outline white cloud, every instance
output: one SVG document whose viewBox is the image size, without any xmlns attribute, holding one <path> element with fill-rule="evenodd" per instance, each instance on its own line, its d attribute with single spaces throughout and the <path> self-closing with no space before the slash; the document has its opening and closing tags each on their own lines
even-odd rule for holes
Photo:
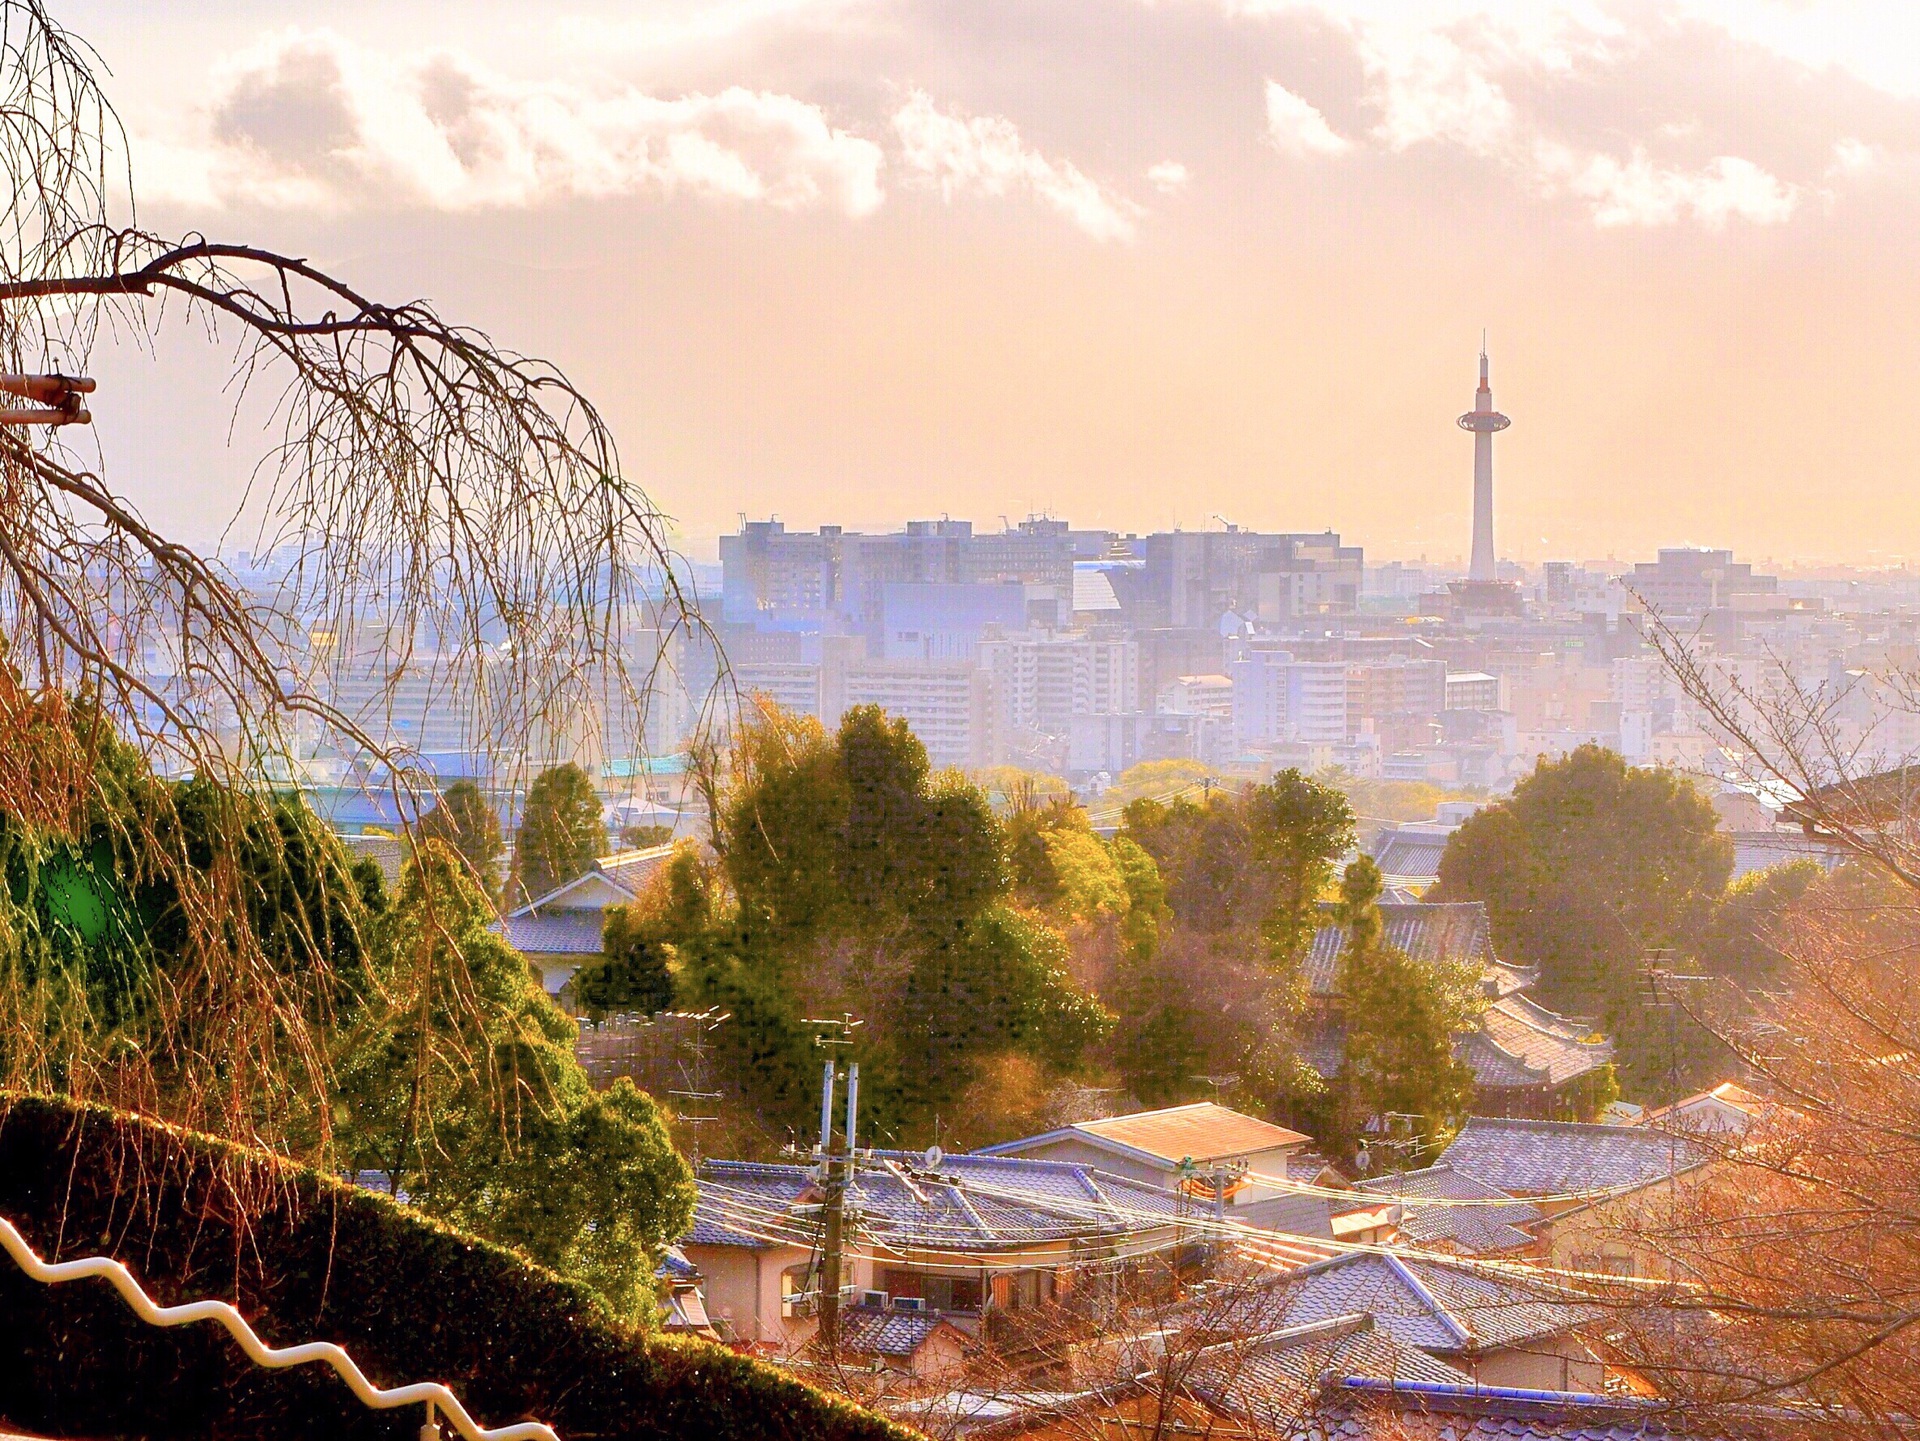
<svg viewBox="0 0 1920 1441">
<path fill-rule="evenodd" d="M 456 211 L 643 194 L 763 203 L 783 208 L 830 206 L 851 215 L 866 215 L 881 205 L 883 154 L 878 144 L 832 125 L 821 108 L 784 94 L 737 87 L 664 99 L 630 88 L 595 91 L 573 84 L 514 81 L 447 53 L 403 64 L 324 33 L 282 34 L 224 67 L 198 132 L 142 145 L 143 197 L 314 208 L 399 203 Z"/>
<path fill-rule="evenodd" d="M 1864 142 L 1855 137 L 1844 137 L 1833 145 L 1833 160 L 1828 171 L 1829 175 L 1859 176 L 1877 168 L 1886 159 L 1882 147 Z"/>
<path fill-rule="evenodd" d="M 1169 160 L 1152 165 L 1146 171 L 1147 181 L 1163 194 L 1173 194 L 1185 189 L 1190 179 L 1188 168 L 1181 162 Z"/>
<path fill-rule="evenodd" d="M 1301 157 L 1339 155 L 1353 148 L 1353 142 L 1333 131 L 1321 112 L 1308 101 L 1269 78 L 1265 85 L 1268 134 L 1273 143 L 1284 152 Z"/>
<path fill-rule="evenodd" d="M 1750 161 L 1739 157 L 1719 156 L 1694 172 L 1659 166 L 1638 150 L 1625 162 L 1603 154 L 1580 155 L 1544 146 L 1539 157 L 1543 174 L 1557 177 L 1565 191 L 1588 202 L 1595 222 L 1602 227 L 1667 225 L 1689 218 L 1711 229 L 1722 229 L 1731 218 L 1762 225 L 1782 223 L 1791 217 L 1800 199 L 1800 191 Z"/>
<path fill-rule="evenodd" d="M 1104 188 L 1068 161 L 1050 159 L 1026 144 L 1013 123 L 1004 117 L 955 115 L 941 111 L 928 93 L 916 89 L 892 117 L 906 167 L 938 186 L 944 199 L 966 194 L 997 196 L 1019 191 L 1030 192 L 1096 240 L 1133 240 L 1136 220 L 1143 212 L 1137 204 Z"/>
</svg>

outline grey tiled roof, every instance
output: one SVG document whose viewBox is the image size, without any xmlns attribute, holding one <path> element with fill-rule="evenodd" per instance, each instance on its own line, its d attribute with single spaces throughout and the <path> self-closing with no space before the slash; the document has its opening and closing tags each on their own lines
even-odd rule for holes
<svg viewBox="0 0 1920 1441">
<path fill-rule="evenodd" d="M 1707 1152 L 1685 1140 L 1649 1128 L 1548 1121 L 1471 1117 L 1442 1157 L 1449 1166 L 1509 1193 L 1544 1195 L 1642 1186 L 1662 1178 L 1673 1169 L 1685 1170 L 1706 1160 Z"/>
<path fill-rule="evenodd" d="M 1438 876 L 1440 859 L 1450 838 L 1448 834 L 1429 831 L 1415 831 L 1389 827 L 1377 837 L 1372 848 L 1372 856 L 1385 877 L 1433 878 Z"/>
<path fill-rule="evenodd" d="M 1611 1041 L 1587 1041 L 1585 1030 L 1516 993 L 1492 1004 L 1482 1013 L 1477 1029 L 1455 1037 L 1455 1055 L 1473 1070 L 1477 1087 L 1489 1090 L 1555 1087 L 1610 1063 L 1614 1053 Z M 1302 1059 L 1324 1077 L 1333 1078 L 1344 1061 L 1345 1029 L 1339 1021 L 1330 1019 L 1307 1035 L 1302 1044 Z"/>
<path fill-rule="evenodd" d="M 989 1251 L 1075 1237 L 1149 1232 L 1203 1210 L 1175 1193 L 1081 1165 L 1021 1158 L 966 1155 L 945 1157 L 937 1173 L 925 1171 L 915 1153 L 876 1152 L 874 1165 L 864 1165 L 848 1190 L 848 1216 L 855 1233 L 897 1246 Z M 820 1196 L 807 1166 L 710 1160 L 701 1166 L 694 1226 L 682 1244 L 765 1247 L 769 1236 L 801 1245 L 811 1244 Z"/>
<path fill-rule="evenodd" d="M 1435 904 L 1382 902 L 1379 906 L 1387 941 L 1417 961 L 1477 961 L 1486 969 L 1491 993 L 1503 997 L 1532 984 L 1534 972 L 1502 963 L 1494 955 L 1485 905 L 1479 901 Z M 1314 995 L 1333 996 L 1339 958 L 1346 943 L 1346 929 L 1332 922 L 1330 906 L 1323 906 L 1322 924 L 1317 928 L 1304 965 L 1305 977 Z"/>
<path fill-rule="evenodd" d="M 1615 1052 L 1611 1041 L 1589 1039 L 1590 1031 L 1520 995 L 1512 995 L 1488 1007 L 1481 1017 L 1480 1032 L 1494 1049 L 1514 1058 L 1535 1077 L 1530 1083 L 1557 1086 L 1601 1068 L 1611 1061 Z M 1490 1080 L 1481 1080 L 1482 1085 L 1497 1084 Z"/>
<path fill-rule="evenodd" d="M 1274 1285 L 1271 1324 L 1284 1327 L 1358 1313 L 1370 1315 L 1380 1329 L 1398 1343 L 1442 1356 L 1501 1349 L 1563 1333 L 1603 1314 L 1600 1308 L 1574 1299 L 1543 1277 L 1539 1282 L 1494 1276 L 1429 1260 L 1411 1260 L 1393 1254 L 1355 1253 L 1296 1271 Z"/>
<path fill-rule="evenodd" d="M 1663 1413 L 1655 1402 L 1573 1395 L 1560 1398 L 1469 1385 L 1451 1391 L 1347 1392 L 1335 1386 L 1310 1415 L 1286 1430 L 1289 1441 L 1375 1441 L 1386 1433 L 1412 1441 L 1727 1441 L 1733 1437 L 1778 1436 L 1781 1441 L 1801 1433 L 1790 1427 L 1779 1429 L 1690 1425 L 1684 1416 Z"/>
<path fill-rule="evenodd" d="M 847 1351 L 856 1354 L 909 1358 L 945 1323 L 934 1313 L 896 1311 L 873 1307 L 855 1306 L 841 1313 L 839 1345 Z"/>
<path fill-rule="evenodd" d="M 556 911 L 541 915 L 512 915 L 488 928 L 503 936 L 513 948 L 523 954 L 559 954 L 588 956 L 601 954 L 604 915 L 596 911 Z"/>
<path fill-rule="evenodd" d="M 1260 1230 L 1327 1239 L 1333 1236 L 1331 1218 L 1336 1203 L 1325 1197 L 1295 1194 L 1283 1194 L 1228 1207 L 1226 1213 L 1230 1219 Z"/>
<path fill-rule="evenodd" d="M 1352 1315 L 1317 1325 L 1290 1328 L 1271 1336 L 1228 1343 L 1198 1354 L 1185 1382 L 1193 1392 L 1221 1410 L 1246 1418 L 1262 1428 L 1282 1431 L 1300 1418 L 1327 1380 L 1355 1377 L 1398 1383 L 1418 1382 L 1446 1385 L 1470 1384 L 1470 1376 L 1427 1353 L 1399 1342 L 1365 1315 Z"/>
<path fill-rule="evenodd" d="M 1542 1219 L 1540 1208 L 1518 1199 L 1510 1204 L 1479 1206 L 1425 1206 L 1404 1204 L 1400 1229 L 1407 1239 L 1419 1245 L 1450 1245 L 1465 1254 L 1480 1255 L 1510 1251 L 1529 1245 L 1534 1238 L 1523 1228 Z M 1507 1193 L 1444 1164 L 1362 1182 L 1365 1191 L 1398 1198 L 1436 1198 L 1472 1201 L 1499 1201 Z"/>
</svg>

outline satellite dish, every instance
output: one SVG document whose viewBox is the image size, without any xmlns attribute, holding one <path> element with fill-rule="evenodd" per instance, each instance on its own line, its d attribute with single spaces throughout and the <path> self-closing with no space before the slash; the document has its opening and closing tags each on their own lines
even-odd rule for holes
<svg viewBox="0 0 1920 1441">
<path fill-rule="evenodd" d="M 924 1165 L 927 1170 L 937 1170 L 944 1158 L 944 1153 L 938 1145 L 933 1145 L 928 1148 L 923 1157 Z"/>
</svg>

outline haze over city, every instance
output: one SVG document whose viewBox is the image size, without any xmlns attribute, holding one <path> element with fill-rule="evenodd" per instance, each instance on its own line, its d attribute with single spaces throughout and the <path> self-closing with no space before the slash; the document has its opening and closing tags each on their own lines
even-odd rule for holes
<svg viewBox="0 0 1920 1441">
<path fill-rule="evenodd" d="M 0 1336 L 0 1441 L 1646 1441 L 1920 1441 L 1920 875 L 1920 23 L 1906 0 L 518 0 L 0 0 Z"/>
<path fill-rule="evenodd" d="M 192 13 L 89 0 L 73 16 L 99 47 L 132 141 L 142 219 L 163 228 L 217 217 L 229 233 L 296 247 L 378 293 L 421 295 L 534 353 L 562 355 L 613 421 L 627 464 L 701 555 L 742 514 L 883 528 L 928 512 L 995 522 L 1039 511 L 1121 531 L 1205 527 L 1216 514 L 1253 528 L 1337 528 L 1376 555 L 1465 559 L 1468 440 L 1453 429 L 1483 326 L 1512 430 L 1502 438 L 1501 536 L 1511 558 L 1648 559 L 1659 544 L 1723 544 L 1762 559 L 1885 563 L 1920 548 L 1920 518 L 1905 504 L 1920 436 L 1909 397 L 1920 384 L 1920 295 L 1906 242 L 1920 216 L 1920 38 L 1896 8 L 1775 4 L 872 4 L 332 5 L 322 14 L 237 0 Z M 215 370 L 183 366 L 196 341 L 162 367 L 102 351 L 122 401 L 100 425 L 138 448 L 114 476 L 156 517 L 210 538 L 253 458 L 245 439 L 230 453 Z"/>
</svg>

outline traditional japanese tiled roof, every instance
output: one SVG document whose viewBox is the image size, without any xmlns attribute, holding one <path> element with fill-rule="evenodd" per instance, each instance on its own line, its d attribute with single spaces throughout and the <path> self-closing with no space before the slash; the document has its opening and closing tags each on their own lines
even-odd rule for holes
<svg viewBox="0 0 1920 1441">
<path fill-rule="evenodd" d="M 1299 1325 L 1362 1312 L 1395 1341 L 1442 1357 L 1509 1348 L 1564 1333 L 1603 1315 L 1602 1308 L 1578 1299 L 1543 1276 L 1539 1281 L 1490 1274 L 1429 1259 L 1414 1260 L 1393 1254 L 1355 1253 L 1296 1271 L 1275 1283 L 1269 1325 Z"/>
<path fill-rule="evenodd" d="M 1514 1195 L 1547 1195 L 1636 1188 L 1704 1163 L 1709 1153 L 1687 1140 L 1645 1127 L 1480 1117 L 1471 1117 L 1442 1157 L 1452 1168 Z"/>
<path fill-rule="evenodd" d="M 596 956 L 602 952 L 604 915 L 597 911 L 558 911 L 550 914 L 515 913 L 488 927 L 501 936 L 520 954 Z"/>
<path fill-rule="evenodd" d="M 1455 1055 L 1473 1070 L 1476 1087 L 1482 1090 L 1551 1089 L 1603 1067 L 1613 1059 L 1614 1051 L 1611 1041 L 1589 1039 L 1586 1029 L 1516 993 L 1487 1006 L 1474 1030 L 1455 1037 Z M 1345 1058 L 1345 1026 L 1329 1016 L 1302 1040 L 1302 1059 L 1327 1079 L 1337 1074 Z"/>
<path fill-rule="evenodd" d="M 1477 962 L 1485 971 L 1490 995 L 1504 997 L 1531 985 L 1538 976 L 1532 970 L 1504 964 L 1494 955 L 1485 905 L 1478 901 L 1428 904 L 1379 903 L 1386 941 L 1416 961 L 1429 963 L 1444 960 Z M 1332 922 L 1332 906 L 1322 906 L 1322 922 L 1317 929 L 1304 964 L 1305 979 L 1315 996 L 1335 996 L 1338 961 L 1347 941 L 1346 929 Z"/>
<path fill-rule="evenodd" d="M 1170 1191 L 1071 1163 L 988 1156 L 949 1156 L 932 1172 L 912 1153 L 876 1152 L 873 1163 L 862 1166 L 847 1192 L 848 1223 L 857 1235 L 899 1249 L 950 1250 L 970 1254 L 1090 1237 L 1112 1238 L 1153 1232 L 1200 1213 L 1193 1202 Z M 818 1225 L 821 1194 L 808 1166 L 710 1160 L 701 1166 L 694 1227 L 681 1244 L 760 1248 L 781 1243 L 809 1246 Z"/>
<path fill-rule="evenodd" d="M 1614 1048 L 1610 1040 L 1593 1038 L 1591 1030 L 1535 1003 L 1523 995 L 1512 995 L 1487 1007 L 1480 1019 L 1480 1034 L 1498 1051 L 1517 1060 L 1533 1077 L 1526 1083 L 1558 1086 L 1603 1067 L 1613 1059 Z M 1479 1080 L 1482 1086 L 1500 1084 L 1489 1079 Z"/>
<path fill-rule="evenodd" d="M 1440 860 L 1450 837 L 1449 833 L 1388 826 L 1376 838 L 1371 849 L 1372 856 L 1389 883 L 1408 882 L 1423 886 L 1437 879 Z"/>
<path fill-rule="evenodd" d="M 942 1328 L 955 1329 L 937 1313 L 898 1311 L 877 1307 L 857 1306 L 844 1309 L 840 1317 L 839 1345 L 844 1351 L 857 1355 L 876 1355 L 902 1359 L 909 1358 Z"/>
<path fill-rule="evenodd" d="M 1520 1199 L 1507 1204 L 1460 1206 L 1418 1206 L 1418 1198 L 1499 1202 L 1507 1198 L 1504 1191 L 1443 1164 L 1362 1182 L 1362 1189 L 1403 1200 L 1400 1230 L 1408 1241 L 1421 1246 L 1445 1245 L 1471 1255 L 1497 1254 L 1527 1247 L 1534 1239 L 1523 1227 L 1542 1220 L 1540 1208 Z"/>
<path fill-rule="evenodd" d="M 1417 1383 L 1396 1385 L 1367 1378 L 1343 1378 L 1330 1382 L 1313 1411 L 1280 1433 L 1292 1441 L 1373 1441 L 1385 1434 L 1411 1441 L 1736 1441 L 1782 1440 L 1805 1433 L 1792 1425 L 1697 1423 L 1657 1402 L 1571 1393 L 1556 1395 L 1469 1383 L 1447 1386 Z"/>
<path fill-rule="evenodd" d="M 1469 1384 L 1471 1377 L 1427 1352 L 1398 1341 L 1367 1314 L 1352 1314 L 1212 1347 L 1192 1357 L 1185 1379 L 1187 1389 L 1219 1411 L 1246 1419 L 1265 1429 L 1279 1430 L 1298 1420 L 1313 1403 L 1326 1380 L 1359 1377 L 1392 1383 Z"/>
</svg>

